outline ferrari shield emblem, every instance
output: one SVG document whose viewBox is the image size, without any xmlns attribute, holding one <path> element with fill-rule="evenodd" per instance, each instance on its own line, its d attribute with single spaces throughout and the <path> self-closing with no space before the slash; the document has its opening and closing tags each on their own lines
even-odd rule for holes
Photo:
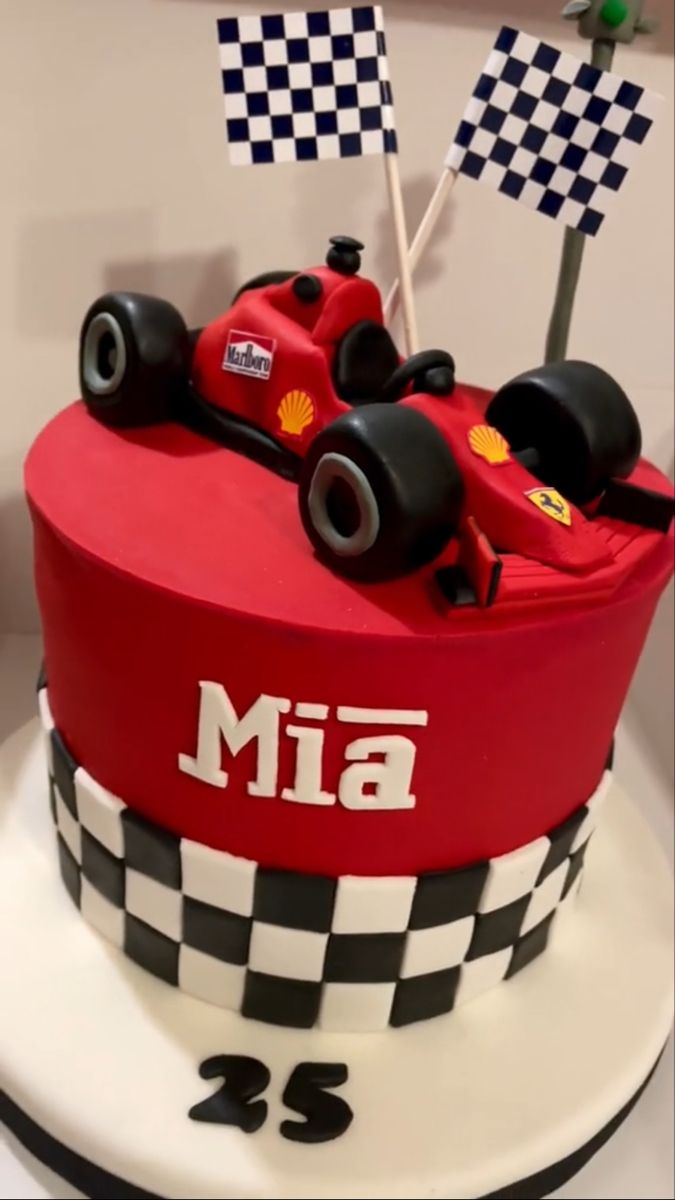
<svg viewBox="0 0 675 1200">
<path fill-rule="evenodd" d="M 548 517 L 566 526 L 571 526 L 572 518 L 569 504 L 556 489 L 547 487 L 533 489 L 525 493 L 528 499 L 542 511 Z"/>
</svg>

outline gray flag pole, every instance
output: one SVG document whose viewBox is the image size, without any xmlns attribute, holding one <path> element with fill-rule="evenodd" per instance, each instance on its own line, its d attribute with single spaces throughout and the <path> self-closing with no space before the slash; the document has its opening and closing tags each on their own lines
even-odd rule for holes
<svg viewBox="0 0 675 1200">
<path fill-rule="evenodd" d="M 603 0 L 569 0 L 562 12 L 563 18 L 578 20 L 580 36 L 592 38 L 591 65 L 603 71 L 611 71 L 617 42 L 630 44 L 637 34 L 654 32 L 656 25 L 652 20 L 643 16 L 643 0 L 616 0 L 613 4 Z M 565 231 L 556 292 L 546 343 L 545 359 L 546 363 L 563 361 L 566 357 L 575 299 L 582 265 L 586 234 L 569 227 Z"/>
<path fill-rule="evenodd" d="M 565 231 L 555 299 L 546 341 L 545 360 L 546 364 L 562 361 L 566 358 L 575 298 L 579 280 L 587 234 L 571 227 L 567 227 Z M 591 65 L 603 70 L 610 71 L 613 63 L 615 43 L 599 39 L 593 41 Z"/>
</svg>

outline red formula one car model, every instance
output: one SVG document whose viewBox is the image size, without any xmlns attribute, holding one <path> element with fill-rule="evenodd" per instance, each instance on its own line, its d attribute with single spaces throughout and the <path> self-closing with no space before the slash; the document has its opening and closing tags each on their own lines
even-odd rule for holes
<svg viewBox="0 0 675 1200">
<path fill-rule="evenodd" d="M 599 367 L 574 361 L 531 370 L 506 384 L 492 398 L 456 382 L 454 361 L 448 352 L 432 349 L 402 360 L 384 324 L 379 290 L 359 275 L 361 244 L 348 237 L 332 238 L 326 264 L 306 272 L 275 272 L 255 278 L 240 290 L 229 310 L 202 330 L 189 332 L 178 311 L 164 300 L 132 293 L 109 293 L 92 304 L 83 323 L 80 351 L 81 393 L 91 413 L 110 426 L 136 425 L 166 419 L 179 420 L 299 482 L 300 517 L 317 554 L 336 572 L 365 582 L 391 579 L 434 561 L 444 593 L 455 602 L 489 603 L 533 595 L 556 598 L 577 593 L 599 597 L 615 587 L 636 560 L 635 537 L 618 536 L 627 519 L 655 532 L 669 528 L 673 505 L 649 467 L 639 466 L 641 432 L 633 407 L 619 385 Z"/>
</svg>

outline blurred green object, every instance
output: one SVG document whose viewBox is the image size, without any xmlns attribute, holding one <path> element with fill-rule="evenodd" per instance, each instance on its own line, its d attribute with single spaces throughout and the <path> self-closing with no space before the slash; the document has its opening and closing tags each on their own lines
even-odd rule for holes
<svg viewBox="0 0 675 1200">
<path fill-rule="evenodd" d="M 629 11 L 627 5 L 621 0 L 605 0 L 600 13 L 600 19 L 606 23 L 611 28 L 615 28 L 622 24 L 627 18 Z"/>
<path fill-rule="evenodd" d="M 566 20 L 577 20 L 580 36 L 593 41 L 602 40 L 611 43 L 631 44 L 637 34 L 652 33 L 656 28 L 656 22 L 643 14 L 644 0 L 568 0 L 561 14 Z"/>
</svg>

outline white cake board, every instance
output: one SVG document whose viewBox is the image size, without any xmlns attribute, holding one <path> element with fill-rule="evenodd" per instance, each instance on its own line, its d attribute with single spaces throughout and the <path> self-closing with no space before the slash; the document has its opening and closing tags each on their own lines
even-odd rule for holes
<svg viewBox="0 0 675 1200">
<path fill-rule="evenodd" d="M 10 1100 L 8 1123 L 31 1150 L 90 1195 L 225 1198 L 452 1198 L 544 1195 L 581 1167 L 646 1081 L 666 1041 L 672 1020 L 672 886 L 669 871 L 650 832 L 627 798 L 616 788 L 588 854 L 586 877 L 580 896 L 557 924 L 552 942 L 542 958 L 487 996 L 446 1017 L 377 1035 L 342 1035 L 279 1029 L 252 1022 L 183 995 L 143 972 L 89 928 L 69 900 L 58 874 L 37 722 L 14 733 L 0 749 L 0 931 L 4 953 L 0 1037 L 0 1083 Z M 302 1061 L 347 1063 L 350 1078 L 339 1091 L 354 1110 L 354 1122 L 340 1139 L 316 1145 L 297 1144 L 279 1136 L 280 1121 L 301 1118 L 283 1106 L 280 1095 L 293 1068 Z M 267 1121 L 255 1134 L 189 1120 L 188 1109 L 214 1089 L 197 1074 L 200 1062 L 215 1054 L 248 1054 L 268 1064 Z"/>
</svg>

